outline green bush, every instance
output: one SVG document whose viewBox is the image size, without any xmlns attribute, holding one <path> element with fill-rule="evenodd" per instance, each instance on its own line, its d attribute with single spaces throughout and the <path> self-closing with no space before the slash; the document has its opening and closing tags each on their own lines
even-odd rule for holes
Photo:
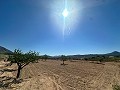
<svg viewBox="0 0 120 90">
<path fill-rule="evenodd" d="M 120 90 L 120 86 L 118 85 L 113 85 L 113 90 Z"/>
</svg>

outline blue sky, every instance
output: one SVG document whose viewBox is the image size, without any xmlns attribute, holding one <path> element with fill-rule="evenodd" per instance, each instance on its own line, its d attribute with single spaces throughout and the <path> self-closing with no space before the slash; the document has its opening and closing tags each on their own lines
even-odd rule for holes
<svg viewBox="0 0 120 90">
<path fill-rule="evenodd" d="M 55 19 L 51 20 L 51 13 L 53 12 L 51 8 L 52 2 L 58 1 L 56 0 L 0 0 L 0 45 L 5 47 L 11 50 L 18 48 L 22 49 L 25 52 L 30 50 L 34 50 L 40 52 L 40 54 L 57 55 L 66 54 L 64 55 L 70 54 L 68 55 L 75 54 L 79 54 L 100 53 L 105 53 L 115 51 L 115 50 L 120 51 L 120 0 L 77 0 L 78 6 L 80 9 L 81 8 L 82 12 L 78 11 L 78 15 L 76 16 L 80 17 L 77 21 L 77 22 L 74 28 L 71 28 L 72 30 L 70 34 L 64 36 L 64 40 L 62 33 L 58 30 L 60 29 L 54 22 L 53 24 L 54 20 Z M 82 9 L 79 5 L 79 4 L 83 6 Z M 62 2 L 64 0 L 57 0 Z M 68 0 L 68 2 L 70 1 L 72 0 Z M 56 8 L 58 8 L 57 5 Z M 54 3 L 53 6 L 55 5 Z"/>
</svg>

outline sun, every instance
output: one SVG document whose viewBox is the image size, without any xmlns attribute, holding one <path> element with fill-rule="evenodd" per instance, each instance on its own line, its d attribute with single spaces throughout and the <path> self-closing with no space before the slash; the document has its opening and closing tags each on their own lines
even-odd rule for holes
<svg viewBox="0 0 120 90">
<path fill-rule="evenodd" d="M 65 17 L 69 16 L 68 15 L 68 10 L 66 9 L 64 9 L 62 15 Z"/>
<path fill-rule="evenodd" d="M 51 3 L 51 11 L 52 9 L 51 13 L 52 11 L 51 16 L 51 21 L 57 25 L 58 25 L 59 29 L 58 29 L 62 36 L 63 36 L 63 40 L 64 40 L 64 36 L 67 36 L 71 34 L 73 29 L 74 30 L 75 30 L 74 28 L 78 25 L 78 21 L 79 22 L 82 20 L 78 20 L 81 18 L 82 14 L 82 8 L 83 8 L 80 2 L 80 0 L 52 0 L 55 2 Z M 56 28 L 55 31 L 57 31 Z M 80 16 L 79 14 L 80 12 Z M 56 20 L 53 20 L 54 19 Z"/>
</svg>

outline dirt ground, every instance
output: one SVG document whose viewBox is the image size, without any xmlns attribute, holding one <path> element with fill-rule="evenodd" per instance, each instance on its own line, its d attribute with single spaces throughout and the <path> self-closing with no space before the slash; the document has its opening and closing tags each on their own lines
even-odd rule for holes
<svg viewBox="0 0 120 90">
<path fill-rule="evenodd" d="M 21 79 L 19 83 L 13 83 L 14 77 L 15 79 L 16 69 L 16 65 L 8 66 L 5 67 L 5 62 L 1 62 L 0 65 L 0 86 L 5 88 L 0 88 L 0 90 L 108 90 L 112 90 L 112 85 L 118 84 L 119 86 L 120 82 L 120 63 L 116 62 L 106 62 L 102 64 L 98 64 L 94 62 L 86 61 L 73 61 L 75 62 L 68 61 L 64 62 L 67 64 L 64 66 L 59 64 L 63 63 L 60 61 L 50 60 L 46 60 L 48 61 L 40 61 L 37 63 L 32 63 L 27 66 L 22 70 L 21 75 L 22 81 Z M 3 85 L 7 85 L 5 86 Z M 7 86 L 7 89 L 6 88 Z"/>
</svg>

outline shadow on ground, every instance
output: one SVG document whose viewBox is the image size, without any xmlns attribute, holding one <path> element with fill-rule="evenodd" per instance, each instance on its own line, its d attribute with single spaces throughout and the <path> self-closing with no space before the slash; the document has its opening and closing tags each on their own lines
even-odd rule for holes
<svg viewBox="0 0 120 90">
<path fill-rule="evenodd" d="M 17 70 L 14 69 L 4 69 L 1 71 L 6 72 L 12 72 Z"/>
<path fill-rule="evenodd" d="M 18 84 L 22 82 L 24 80 L 20 79 L 15 79 L 17 78 L 2 76 L 4 77 L 0 77 L 0 88 L 5 88 L 3 89 L 8 88 L 12 88 L 11 85 L 14 84 Z"/>
<path fill-rule="evenodd" d="M 13 77 L 7 76 L 1 76 L 0 79 L 0 87 L 1 89 L 5 89 L 6 90 L 7 88 L 11 89 L 12 88 L 11 85 L 13 84 L 17 84 L 22 82 L 24 80 L 20 79 L 17 79 Z M 9 72 L 7 73 L 12 72 L 16 71 L 16 69 L 15 69 L 2 69 L 1 71 L 0 69 L 1 75 L 6 72 Z"/>
<path fill-rule="evenodd" d="M 17 71 L 17 68 L 16 70 L 14 69 L 4 69 L 0 70 L 0 75 L 1 75 L 5 72 L 10 72 Z"/>
<path fill-rule="evenodd" d="M 67 64 L 60 64 L 64 66 L 69 65 Z"/>
</svg>

